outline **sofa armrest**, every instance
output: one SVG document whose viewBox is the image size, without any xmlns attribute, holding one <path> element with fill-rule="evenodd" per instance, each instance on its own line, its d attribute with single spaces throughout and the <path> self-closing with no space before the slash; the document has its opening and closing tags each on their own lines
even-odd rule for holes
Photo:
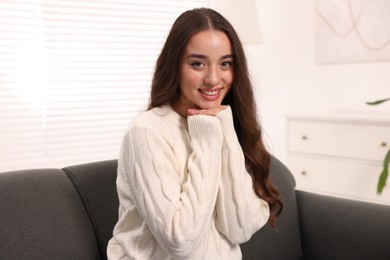
<svg viewBox="0 0 390 260">
<path fill-rule="evenodd" d="M 301 191 L 296 192 L 297 197 L 303 249 L 304 253 L 304 259 L 314 259 L 318 260 L 323 259 L 390 259 L 390 206 L 359 201 L 337 198 Z"/>
</svg>

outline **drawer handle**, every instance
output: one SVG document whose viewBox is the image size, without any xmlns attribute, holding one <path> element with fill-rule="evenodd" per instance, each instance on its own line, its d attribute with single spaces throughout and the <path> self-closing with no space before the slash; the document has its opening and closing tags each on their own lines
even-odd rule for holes
<svg viewBox="0 0 390 260">
<path fill-rule="evenodd" d="M 304 135 L 300 138 L 303 140 L 307 140 L 309 138 L 305 135 Z"/>
<path fill-rule="evenodd" d="M 387 143 L 386 142 L 382 142 L 381 145 L 383 147 L 387 147 Z"/>
<path fill-rule="evenodd" d="M 306 174 L 308 173 L 304 170 L 300 173 L 304 176 L 308 175 Z"/>
</svg>

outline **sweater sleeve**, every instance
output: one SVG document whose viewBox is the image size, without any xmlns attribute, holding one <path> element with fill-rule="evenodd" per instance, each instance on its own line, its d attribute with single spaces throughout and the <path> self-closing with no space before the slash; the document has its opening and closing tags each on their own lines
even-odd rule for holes
<svg viewBox="0 0 390 260">
<path fill-rule="evenodd" d="M 133 199 L 139 213 L 147 224 L 153 235 L 163 249 L 176 258 L 184 259 L 190 257 L 205 233 L 209 227 L 217 196 L 221 167 L 221 153 L 223 137 L 219 120 L 215 117 L 205 116 L 194 116 L 188 118 L 189 133 L 191 141 L 192 154 L 188 160 L 188 177 L 182 185 L 178 175 L 178 168 L 175 156 L 167 139 L 176 137 L 168 137 L 163 131 L 145 127 L 135 127 L 128 132 L 123 145 L 122 157 L 123 163 L 118 170 L 124 172 L 131 189 Z"/>
<path fill-rule="evenodd" d="M 224 137 L 224 141 L 222 151 L 222 166 L 221 179 L 218 193 L 216 206 L 217 212 L 217 217 L 216 221 L 217 229 L 223 234 L 233 243 L 238 244 L 247 241 L 260 228 L 267 223 L 270 214 L 268 204 L 257 196 L 253 189 L 253 183 L 252 178 L 246 170 L 244 155 L 235 132 L 231 109 L 229 106 L 216 116 L 220 119 Z"/>
</svg>

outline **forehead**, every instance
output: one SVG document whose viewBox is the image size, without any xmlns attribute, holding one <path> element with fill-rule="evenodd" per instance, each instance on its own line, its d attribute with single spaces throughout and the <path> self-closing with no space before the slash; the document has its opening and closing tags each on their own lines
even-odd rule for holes
<svg viewBox="0 0 390 260">
<path fill-rule="evenodd" d="M 228 54 L 232 54 L 232 47 L 228 37 L 224 32 L 216 30 L 206 30 L 195 33 L 190 39 L 187 44 L 185 51 L 186 54 L 190 54 L 194 53 L 199 54 L 220 54 L 224 55 Z"/>
</svg>

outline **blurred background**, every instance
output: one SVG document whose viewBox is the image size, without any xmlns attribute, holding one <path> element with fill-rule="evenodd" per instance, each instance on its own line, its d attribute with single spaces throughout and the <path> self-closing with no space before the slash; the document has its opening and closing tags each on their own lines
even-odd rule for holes
<svg viewBox="0 0 390 260">
<path fill-rule="evenodd" d="M 343 129 L 349 133 L 367 124 L 381 127 L 381 146 L 388 149 L 389 142 L 390 102 L 375 106 L 368 106 L 364 102 L 390 97 L 390 0 L 361 1 L 309 0 L 298 1 L 278 0 L 245 0 L 241 1 L 205 0 L 105 0 L 0 0 L 0 172 L 28 168 L 59 167 L 81 163 L 117 158 L 122 135 L 126 127 L 137 114 L 146 108 L 154 65 L 170 27 L 179 14 L 186 10 L 202 6 L 216 8 L 234 24 L 244 44 L 256 93 L 260 118 L 264 131 L 264 137 L 269 151 L 292 169 L 299 185 L 307 170 L 298 168 L 294 155 L 322 160 L 312 164 L 321 169 L 344 169 L 361 162 L 371 167 L 368 174 L 358 178 L 348 175 L 344 181 L 350 186 L 350 179 L 360 180 L 353 192 L 345 192 L 345 186 L 340 187 L 334 194 L 385 202 L 390 201 L 388 192 L 378 200 L 375 189 L 385 149 L 373 153 L 362 141 L 373 132 L 368 129 L 349 143 L 345 153 L 337 153 L 341 148 L 334 144 L 342 143 L 346 136 L 338 135 L 338 124 L 353 123 L 353 128 Z M 333 147 L 324 152 L 315 145 L 309 150 L 297 150 L 288 143 L 295 138 L 288 125 L 303 121 L 329 123 L 336 135 L 324 137 L 325 143 Z M 333 185 L 340 174 L 325 180 L 310 180 L 308 185 L 319 191 L 328 192 L 327 188 L 316 186 L 315 182 L 326 183 L 326 187 Z M 358 144 L 357 148 L 375 155 L 375 159 L 364 155 L 349 156 L 350 143 Z M 362 188 L 366 184 L 366 195 L 360 196 Z M 324 135 L 319 131 L 314 131 L 320 140 Z M 299 134 L 301 138 L 311 131 L 310 129 Z"/>
</svg>

